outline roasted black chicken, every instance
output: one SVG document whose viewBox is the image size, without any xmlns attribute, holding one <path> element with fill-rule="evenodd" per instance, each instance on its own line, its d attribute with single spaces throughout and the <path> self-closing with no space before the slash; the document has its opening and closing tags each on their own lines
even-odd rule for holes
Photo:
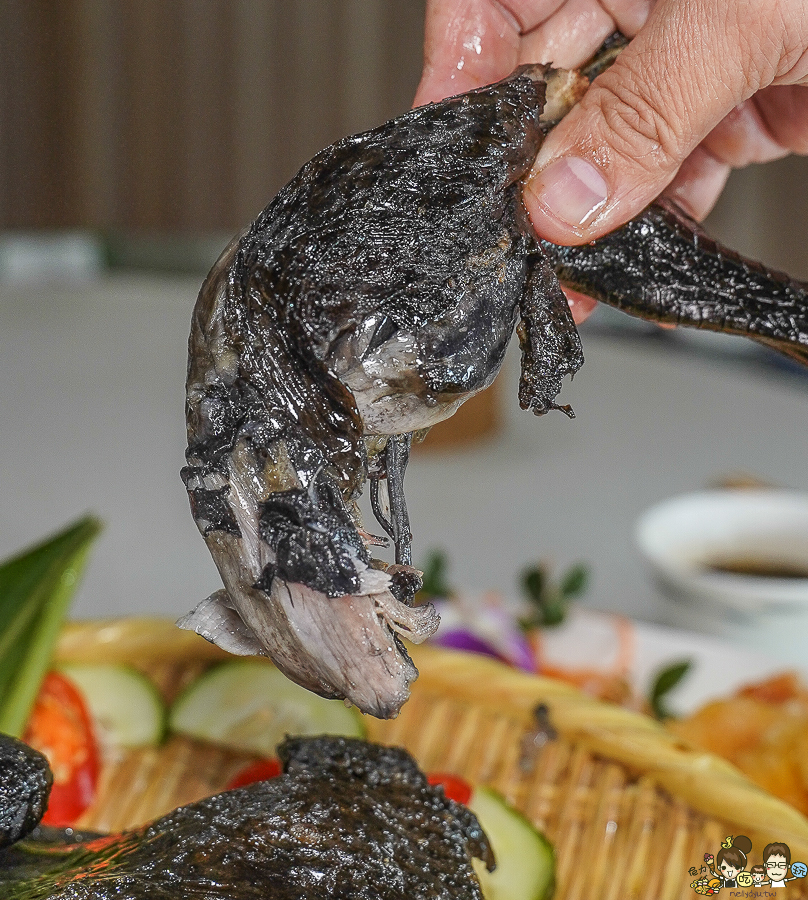
<svg viewBox="0 0 808 900">
<path fill-rule="evenodd" d="M 537 65 L 524 67 L 497 84 L 412 111 L 367 133 L 346 138 L 320 152 L 286 185 L 249 228 L 227 248 L 204 283 L 193 315 L 187 388 L 188 461 L 183 473 L 194 517 L 219 569 L 224 586 L 179 622 L 232 652 L 267 654 L 292 680 L 324 696 L 346 698 L 364 711 L 384 718 L 397 714 L 417 673 L 400 638 L 421 642 L 438 627 L 433 607 L 412 605 L 419 574 L 412 568 L 403 479 L 412 435 L 451 415 L 463 401 L 493 382 L 515 329 L 522 349 L 519 403 L 539 415 L 555 408 L 562 381 L 584 363 L 581 344 L 559 281 L 645 318 L 748 335 L 805 361 L 808 356 L 808 308 L 804 286 L 717 247 L 672 203 L 654 204 L 630 224 L 588 247 L 562 248 L 536 240 L 522 203 L 520 179 L 528 172 L 544 136 L 587 86 L 586 76 Z M 396 545 L 396 563 L 389 567 L 372 560 L 369 548 L 381 541 L 365 531 L 355 502 L 368 483 L 375 516 Z"/>
<path fill-rule="evenodd" d="M 69 844 L 63 835 L 44 829 L 0 852 L 0 895 L 6 900 L 240 900 L 476 900 L 482 897 L 470 860 L 476 855 L 492 868 L 494 863 L 489 844 L 474 815 L 428 782 L 407 752 L 350 739 L 325 737 L 287 740 L 279 750 L 285 773 L 277 778 L 218 795 L 178 809 L 143 828 Z M 17 770 L 13 785 L 22 791 L 39 770 L 29 759 L 29 770 Z M 8 794 L 0 794 L 0 823 L 20 805 Z M 41 799 L 30 804 L 33 825 L 44 808 Z M 10 749 L 0 745 L 0 765 Z"/>
</svg>

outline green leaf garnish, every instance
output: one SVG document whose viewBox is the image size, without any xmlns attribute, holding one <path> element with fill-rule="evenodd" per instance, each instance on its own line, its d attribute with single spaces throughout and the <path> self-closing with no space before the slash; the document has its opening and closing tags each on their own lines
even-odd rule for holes
<svg viewBox="0 0 808 900">
<path fill-rule="evenodd" d="M 435 598 L 448 598 L 454 595 L 454 591 L 449 585 L 447 577 L 448 563 L 446 554 L 440 550 L 432 550 L 429 555 L 423 567 L 423 581 L 418 600 L 427 600 Z"/>
<path fill-rule="evenodd" d="M 541 603 L 546 581 L 546 577 L 545 572 L 542 566 L 538 565 L 524 571 L 522 575 L 522 587 L 527 599 L 535 603 Z"/>
<path fill-rule="evenodd" d="M 589 569 L 582 564 L 576 564 L 565 573 L 557 584 L 549 578 L 546 566 L 538 565 L 525 570 L 521 577 L 521 586 L 529 607 L 529 613 L 520 620 L 520 627 L 525 631 L 538 627 L 551 627 L 562 623 L 566 616 L 571 599 L 583 593 L 589 583 Z"/>
<path fill-rule="evenodd" d="M 89 547 L 100 530 L 100 523 L 94 517 L 85 517 L 51 538 L 25 551 L 0 565 L 0 675 L 0 731 L 17 737 L 21 735 L 43 678 L 50 663 L 54 646 L 84 565 Z"/>
<path fill-rule="evenodd" d="M 692 660 L 682 660 L 663 669 L 657 674 L 650 691 L 649 702 L 652 713 L 657 719 L 671 718 L 672 714 L 665 705 L 665 700 L 670 691 L 679 684 L 692 667 Z"/>
<path fill-rule="evenodd" d="M 560 586 L 560 591 L 564 597 L 569 598 L 579 596 L 584 593 L 589 583 L 589 570 L 584 564 L 576 564 L 568 570 L 562 579 Z"/>
</svg>

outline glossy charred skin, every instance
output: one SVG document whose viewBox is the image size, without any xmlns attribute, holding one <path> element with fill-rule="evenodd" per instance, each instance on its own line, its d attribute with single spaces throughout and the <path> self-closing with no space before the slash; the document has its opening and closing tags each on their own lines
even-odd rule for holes
<svg viewBox="0 0 808 900">
<path fill-rule="evenodd" d="M 562 283 L 637 317 L 662 323 L 686 326 L 749 337 L 804 364 L 808 362 L 808 294 L 805 284 L 744 257 L 712 240 L 704 229 L 671 201 L 662 198 L 620 229 L 584 247 L 563 247 L 542 241 L 541 247 Z"/>
<path fill-rule="evenodd" d="M 415 110 L 371 131 L 341 140 L 314 157 L 225 252 L 202 287 L 192 321 L 188 382 L 188 466 L 182 471 L 196 521 L 223 577 L 224 587 L 179 622 L 232 652 L 268 654 L 291 679 L 324 696 L 346 698 L 364 711 L 386 718 L 397 714 L 417 673 L 401 640 L 424 641 L 438 626 L 434 609 L 410 605 L 419 580 L 409 564 L 411 535 L 402 491 L 410 436 L 451 415 L 464 400 L 493 382 L 515 329 L 522 349 L 519 403 L 539 415 L 555 408 L 561 383 L 584 362 L 580 342 L 560 282 L 644 318 L 747 335 L 805 362 L 808 355 L 806 286 L 738 257 L 708 239 L 697 225 L 668 201 L 653 205 L 626 226 L 589 246 L 564 248 L 536 240 L 522 204 L 520 179 L 528 172 L 545 133 L 570 109 L 600 65 L 598 59 L 580 75 L 539 66 L 525 66 L 500 83 Z M 374 514 L 396 545 L 396 566 L 389 568 L 372 560 L 356 502 L 368 479 Z M 378 488 L 386 478 L 389 505 L 386 512 Z"/>
<path fill-rule="evenodd" d="M 530 280 L 539 271 L 553 281 L 525 219 L 519 181 L 528 170 L 544 136 L 540 117 L 545 101 L 545 67 L 525 67 L 498 85 L 413 111 L 370 132 L 345 139 L 321 152 L 280 192 L 241 241 L 233 267 L 242 297 L 254 298 L 270 330 L 283 329 L 317 381 L 335 397 L 345 388 L 328 384 L 328 374 L 350 387 L 354 403 L 345 396 L 346 412 L 353 413 L 363 386 L 353 371 L 357 355 L 376 357 L 392 341 L 399 355 L 392 378 L 389 418 L 375 433 L 384 435 L 412 430 L 399 401 L 405 391 L 419 397 L 418 417 L 430 418 L 422 407 L 435 409 L 489 385 L 500 366 L 519 315 L 527 331 L 523 402 L 543 412 L 550 408 L 565 376 L 582 363 L 570 316 L 557 285 L 535 289 Z M 364 479 L 361 443 L 352 459 L 343 460 L 335 446 L 330 463 L 339 469 L 343 489 L 355 490 Z M 353 441 L 369 431 L 367 413 L 361 411 Z M 552 354 L 554 365 L 542 364 Z"/>
<path fill-rule="evenodd" d="M 265 900 L 398 900 L 403 897 L 442 900 L 473 900 L 482 896 L 470 860 L 475 855 L 493 867 L 491 849 L 476 819 L 468 809 L 445 798 L 442 790 L 431 786 L 406 751 L 340 738 L 290 739 L 279 749 L 286 774 L 177 809 L 144 828 L 69 847 L 26 842 L 0 854 L 0 889 L 7 900 L 112 900 L 171 897 L 181 900 Z"/>
<path fill-rule="evenodd" d="M 438 627 L 434 609 L 409 605 L 418 583 L 404 555 L 390 572 L 370 561 L 355 503 L 368 478 L 387 476 L 398 437 L 429 427 L 494 380 L 518 319 L 523 353 L 520 403 L 540 414 L 554 407 L 563 377 L 581 366 L 581 348 L 566 301 L 526 222 L 519 185 L 542 140 L 546 66 L 527 67 L 496 86 L 413 111 L 368 133 L 344 139 L 316 156 L 274 199 L 251 228 L 230 246 L 203 285 L 192 322 L 188 384 L 188 465 L 183 472 L 195 517 L 222 575 L 225 587 L 180 622 L 236 653 L 267 653 L 291 679 L 327 697 L 346 697 L 364 711 L 383 717 L 396 715 L 417 673 L 400 638 L 422 641 Z"/>
<path fill-rule="evenodd" d="M 52 783 L 52 775 L 46 759 L 42 754 L 17 739 L 0 733 L 0 849 L 15 843 L 34 829 L 45 812 Z"/>
</svg>

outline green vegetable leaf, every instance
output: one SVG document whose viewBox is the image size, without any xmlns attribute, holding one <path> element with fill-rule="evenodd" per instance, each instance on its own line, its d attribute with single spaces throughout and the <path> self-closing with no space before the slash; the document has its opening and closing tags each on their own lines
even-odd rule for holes
<svg viewBox="0 0 808 900">
<path fill-rule="evenodd" d="M 564 597 L 569 598 L 579 596 L 584 593 L 589 583 L 589 568 L 582 564 L 576 564 L 565 573 L 560 585 L 560 591 Z"/>
<path fill-rule="evenodd" d="M 0 621 L 3 625 L 0 635 L 0 731 L 15 736 L 21 735 L 40 685 L 49 665 L 56 640 L 79 579 L 90 546 L 100 530 L 100 524 L 95 518 L 85 517 L 49 539 L 25 551 L 0 565 Z"/>
<path fill-rule="evenodd" d="M 663 669 L 658 673 L 652 685 L 649 696 L 649 702 L 653 715 L 659 720 L 673 717 L 665 703 L 665 698 L 674 687 L 679 684 L 692 667 L 692 660 L 682 660 Z"/>
<path fill-rule="evenodd" d="M 537 565 L 526 570 L 522 576 L 522 587 L 528 599 L 537 603 L 541 602 L 546 580 L 545 572 L 542 567 Z"/>
<path fill-rule="evenodd" d="M 588 584 L 589 578 L 588 568 L 582 564 L 577 564 L 568 570 L 558 584 L 551 580 L 545 567 L 539 564 L 524 571 L 521 577 L 521 587 L 530 607 L 529 612 L 520 622 L 521 629 L 528 631 L 533 628 L 554 626 L 562 623 L 566 616 L 570 600 L 584 592 Z"/>
<path fill-rule="evenodd" d="M 446 554 L 439 550 L 432 550 L 429 555 L 423 567 L 423 582 L 419 595 L 419 599 L 446 598 L 453 596 L 454 592 L 449 585 L 447 577 L 448 565 Z"/>
</svg>

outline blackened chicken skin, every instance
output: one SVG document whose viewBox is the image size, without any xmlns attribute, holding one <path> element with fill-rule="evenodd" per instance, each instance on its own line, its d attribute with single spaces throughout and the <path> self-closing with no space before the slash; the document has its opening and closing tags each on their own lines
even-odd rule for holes
<svg viewBox="0 0 808 900">
<path fill-rule="evenodd" d="M 519 317 L 524 361 L 520 400 L 540 413 L 552 408 L 563 377 L 582 364 L 580 344 L 565 299 L 525 220 L 519 184 L 541 142 L 545 67 L 530 67 L 494 87 L 410 113 L 371 132 L 346 139 L 319 153 L 278 195 L 250 229 L 226 251 L 203 286 L 192 322 L 188 387 L 188 465 L 183 472 L 196 520 L 221 571 L 225 587 L 181 622 L 235 652 L 266 652 L 291 679 L 325 696 L 346 697 L 364 711 L 385 717 L 397 714 L 417 673 L 399 637 L 420 641 L 434 632 L 438 620 L 431 606 L 409 605 L 418 581 L 409 565 L 408 528 L 401 484 L 410 434 L 448 417 L 463 400 L 492 383 Z M 387 477 L 391 519 L 379 511 L 396 540 L 398 565 L 387 572 L 371 563 L 354 505 L 369 476 L 377 510 L 379 480 Z"/>
<path fill-rule="evenodd" d="M 285 775 L 205 799 L 176 810 L 141 828 L 70 845 L 48 833 L 0 852 L 0 895 L 6 900 L 136 900 L 171 897 L 175 900 L 356 900 L 481 900 L 482 894 L 470 860 L 477 856 L 491 869 L 495 863 L 488 841 L 475 816 L 465 807 L 446 798 L 441 788 L 432 786 L 406 751 L 348 739 L 324 737 L 288 740 L 279 748 Z"/>
<path fill-rule="evenodd" d="M 804 364 L 808 364 L 808 296 L 805 284 L 743 257 L 712 240 L 703 229 L 671 201 L 662 198 L 622 228 L 584 247 L 561 247 L 542 241 L 541 245 L 562 283 L 637 317 L 661 323 L 687 326 L 748 337 Z"/>
<path fill-rule="evenodd" d="M 52 785 L 52 774 L 46 759 L 42 754 L 15 738 L 4 734 L 0 734 L 0 850 L 20 840 L 34 829 L 44 814 Z"/>
<path fill-rule="evenodd" d="M 294 681 L 326 697 L 343 697 L 380 718 L 397 715 L 417 674 L 400 637 L 419 642 L 434 632 L 438 620 L 431 606 L 411 606 L 418 579 L 410 564 L 410 529 L 402 490 L 411 435 L 451 415 L 462 402 L 494 381 L 515 328 L 523 351 L 519 403 L 537 414 L 568 408 L 555 404 L 563 379 L 583 364 L 581 344 L 558 280 L 649 319 L 747 334 L 803 359 L 808 343 L 805 287 L 750 264 L 706 240 L 696 225 L 669 203 L 652 206 L 629 225 L 589 247 L 559 248 L 536 240 L 521 201 L 521 184 L 548 129 L 565 114 L 587 83 L 585 77 L 539 65 L 523 67 L 499 83 L 410 112 L 374 130 L 339 141 L 313 158 L 224 253 L 203 285 L 192 321 L 188 383 L 188 463 L 183 473 L 195 518 L 220 571 L 225 586 L 179 622 L 235 653 L 266 653 Z M 376 517 L 395 543 L 397 564 L 388 569 L 372 560 L 355 502 L 368 481 Z M 385 510 L 379 486 L 386 481 L 389 501 Z"/>
</svg>

